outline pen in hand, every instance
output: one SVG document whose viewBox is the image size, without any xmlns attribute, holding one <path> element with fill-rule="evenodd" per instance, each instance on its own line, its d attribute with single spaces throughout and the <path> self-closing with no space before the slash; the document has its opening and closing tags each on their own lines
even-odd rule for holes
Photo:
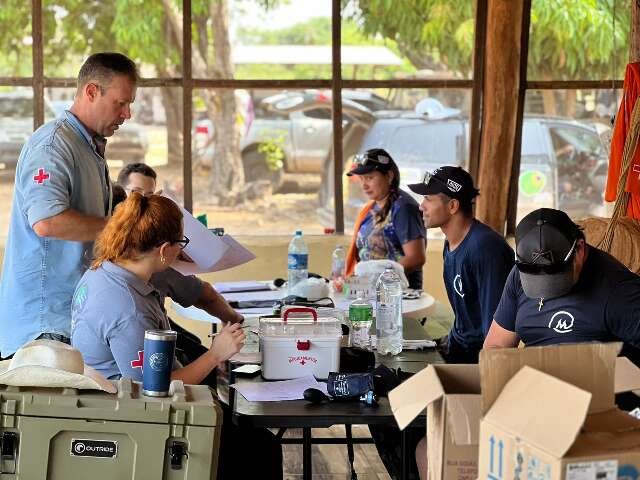
<svg viewBox="0 0 640 480">
<path fill-rule="evenodd" d="M 208 333 L 208 338 L 212 338 L 218 335 L 223 332 L 215 332 L 217 333 L 209 334 Z M 248 328 L 251 326 L 249 325 L 244 325 L 239 328 L 243 329 Z"/>
</svg>

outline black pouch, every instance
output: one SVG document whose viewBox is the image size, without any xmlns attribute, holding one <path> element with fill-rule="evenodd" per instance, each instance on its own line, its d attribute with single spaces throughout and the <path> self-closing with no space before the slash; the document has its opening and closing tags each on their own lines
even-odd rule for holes
<svg viewBox="0 0 640 480">
<path fill-rule="evenodd" d="M 327 381 L 327 391 L 333 398 L 338 400 L 343 399 L 347 400 L 358 399 L 374 389 L 373 376 L 369 373 L 352 373 L 350 374 L 330 372 Z"/>
<path fill-rule="evenodd" d="M 375 367 L 375 356 L 373 352 L 354 347 L 342 347 L 340 350 L 340 373 L 362 373 L 369 372 Z"/>
<path fill-rule="evenodd" d="M 372 372 L 374 384 L 374 392 L 379 396 L 387 396 L 388 392 L 402 383 L 397 372 L 380 363 Z"/>
</svg>

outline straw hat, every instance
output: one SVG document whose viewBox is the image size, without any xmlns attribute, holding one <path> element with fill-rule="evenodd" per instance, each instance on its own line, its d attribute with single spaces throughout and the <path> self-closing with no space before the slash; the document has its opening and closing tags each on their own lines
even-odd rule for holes
<svg viewBox="0 0 640 480">
<path fill-rule="evenodd" d="M 102 390 L 109 393 L 117 393 L 117 388 L 102 375 L 94 369 L 84 364 L 81 352 L 64 343 L 52 340 L 32 340 L 16 351 L 12 359 L 0 362 L 0 384 L 15 386 L 48 387 L 57 387 Z"/>
</svg>

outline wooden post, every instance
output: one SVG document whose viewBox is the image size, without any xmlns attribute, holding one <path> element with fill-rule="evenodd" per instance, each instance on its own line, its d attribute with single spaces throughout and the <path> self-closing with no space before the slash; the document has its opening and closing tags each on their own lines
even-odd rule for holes
<svg viewBox="0 0 640 480">
<path fill-rule="evenodd" d="M 188 212 L 193 212 L 193 191 L 192 168 L 192 136 L 191 132 L 192 116 L 192 95 L 193 91 L 192 70 L 192 18 L 191 1 L 186 1 L 183 6 L 183 18 L 182 31 L 183 35 L 182 48 L 182 97 L 183 119 L 183 196 L 184 207 Z"/>
<path fill-rule="evenodd" d="M 332 0 L 332 103 L 333 149 L 334 171 L 334 192 L 335 232 L 340 235 L 344 233 L 344 213 L 342 183 L 342 177 L 344 165 L 343 160 L 343 153 L 342 104 L 342 90 L 341 53 L 341 5 L 340 0 Z"/>
<path fill-rule="evenodd" d="M 32 49 L 33 69 L 32 78 L 34 110 L 33 125 L 34 131 L 44 123 L 44 71 L 43 48 L 43 23 L 42 0 L 32 0 Z"/>
<path fill-rule="evenodd" d="M 516 134 L 518 96 L 520 87 L 520 63 L 522 22 L 525 0 L 488 0 L 487 31 L 487 43 L 485 57 L 482 133 L 479 168 L 479 188 L 481 193 L 477 203 L 476 212 L 477 217 L 500 233 L 504 233 L 508 207 L 510 183 L 512 171 Z"/>
<path fill-rule="evenodd" d="M 485 54 L 487 18 L 487 0 L 477 0 L 476 7 L 473 71 L 473 81 L 472 98 L 470 114 L 470 123 L 469 172 L 477 182 L 479 171 L 480 145 L 482 105 L 483 83 L 483 78 Z"/>
<path fill-rule="evenodd" d="M 640 62 L 640 0 L 633 0 L 631 8 L 632 9 L 631 16 L 630 43 L 630 47 L 629 58 L 630 62 Z"/>
</svg>

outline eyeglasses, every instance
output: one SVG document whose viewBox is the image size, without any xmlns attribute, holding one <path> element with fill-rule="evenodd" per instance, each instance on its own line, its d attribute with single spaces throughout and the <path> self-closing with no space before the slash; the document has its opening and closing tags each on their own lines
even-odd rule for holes
<svg viewBox="0 0 640 480">
<path fill-rule="evenodd" d="M 371 163 L 381 165 L 388 165 L 391 160 L 389 156 L 383 155 L 379 155 L 371 156 L 365 152 L 361 154 L 357 154 L 354 158 L 353 163 L 359 166 L 364 166 Z"/>
<path fill-rule="evenodd" d="M 549 264 L 550 265 L 543 265 L 516 260 L 516 266 L 519 271 L 526 274 L 547 274 L 551 275 L 566 272 L 570 270 L 572 265 L 570 261 L 571 258 L 575 252 L 577 244 L 577 239 L 575 239 L 571 248 L 562 261 Z M 533 259 L 535 260 L 542 257 L 552 257 L 548 259 L 553 261 L 551 252 L 548 251 L 549 255 L 544 255 L 548 252 L 544 252 L 545 254 L 538 255 Z"/>
<path fill-rule="evenodd" d="M 132 187 L 134 188 L 125 188 L 125 190 L 128 194 L 129 195 L 132 193 L 138 193 L 146 197 L 150 197 L 156 193 L 152 191 L 150 192 L 137 187 Z"/>
<path fill-rule="evenodd" d="M 173 243 L 177 243 L 179 244 L 181 249 L 184 249 L 189 244 L 190 240 L 187 236 L 184 236 L 184 238 Z"/>
</svg>

